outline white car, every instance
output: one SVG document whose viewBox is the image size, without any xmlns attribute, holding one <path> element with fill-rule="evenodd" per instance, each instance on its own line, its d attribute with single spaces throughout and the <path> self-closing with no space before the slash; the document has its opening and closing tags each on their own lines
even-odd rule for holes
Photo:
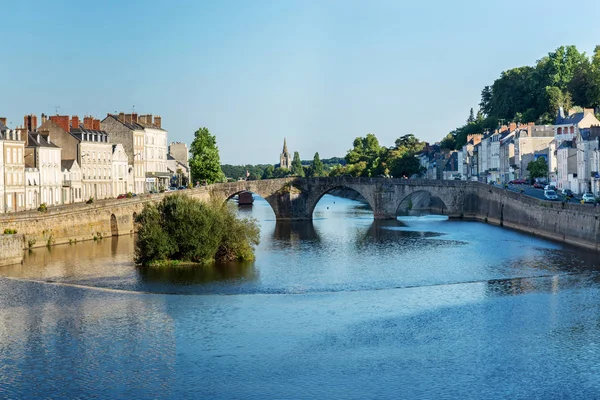
<svg viewBox="0 0 600 400">
<path fill-rule="evenodd" d="M 559 198 L 554 190 L 545 190 L 544 193 L 544 198 L 548 200 L 556 200 Z"/>
<path fill-rule="evenodd" d="M 585 203 L 594 203 L 595 201 L 595 197 L 592 192 L 587 192 L 583 194 L 582 199 Z"/>
</svg>

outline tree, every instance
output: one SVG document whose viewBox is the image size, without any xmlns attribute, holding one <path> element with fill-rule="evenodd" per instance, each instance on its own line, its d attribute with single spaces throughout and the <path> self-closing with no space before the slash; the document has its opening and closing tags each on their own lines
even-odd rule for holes
<svg viewBox="0 0 600 400">
<path fill-rule="evenodd" d="M 475 120 L 474 111 L 472 107 L 470 110 L 469 118 L 468 116 L 467 123 L 471 123 L 475 122 Z"/>
<path fill-rule="evenodd" d="M 194 135 L 194 139 L 190 148 L 191 158 L 189 162 L 193 180 L 201 182 L 205 181 L 210 184 L 224 179 L 224 175 L 220 166 L 219 150 L 216 144 L 216 139 L 214 135 L 211 135 L 208 129 L 204 127 L 197 130 Z"/>
<path fill-rule="evenodd" d="M 291 175 L 291 171 L 288 169 L 284 167 L 282 168 L 276 168 L 274 171 L 273 177 L 276 178 L 282 178 L 287 177 Z"/>
<path fill-rule="evenodd" d="M 304 177 L 304 170 L 303 170 L 299 154 L 300 153 L 296 151 L 295 153 L 294 151 L 294 155 L 291 167 L 291 171 L 292 175 L 303 177 Z"/>
<path fill-rule="evenodd" d="M 419 174 L 421 168 L 419 160 L 412 154 L 406 154 L 401 157 L 394 160 L 391 166 L 390 171 L 393 176 L 397 178 L 405 176 L 410 178 L 412 175 Z"/>
<path fill-rule="evenodd" d="M 314 156 L 310 171 L 312 176 L 316 177 L 320 177 L 324 175 L 323 163 L 321 162 L 318 151 L 316 152 Z"/>
<path fill-rule="evenodd" d="M 544 157 L 539 157 L 537 160 L 529 162 L 527 167 L 527 171 L 529 171 L 531 179 L 534 179 L 548 176 L 548 165 Z"/>
<path fill-rule="evenodd" d="M 264 170 L 262 177 L 262 179 L 272 179 L 274 176 L 274 166 L 272 165 L 268 165 Z"/>
<path fill-rule="evenodd" d="M 254 259 L 254 246 L 259 243 L 259 228 L 254 220 L 242 219 L 238 218 L 235 211 L 223 203 L 208 203 L 182 195 L 164 197 L 160 203 L 146 203 L 141 213 L 136 216 L 136 221 L 139 225 L 135 253 L 136 262 L 145 266 L 167 264 L 177 261 L 204 263 L 215 261 L 224 262 L 250 260 Z"/>
</svg>

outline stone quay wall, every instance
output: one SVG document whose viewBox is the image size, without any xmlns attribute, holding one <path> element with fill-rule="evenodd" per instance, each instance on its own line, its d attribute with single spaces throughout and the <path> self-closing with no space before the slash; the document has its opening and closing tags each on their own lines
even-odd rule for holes
<svg viewBox="0 0 600 400">
<path fill-rule="evenodd" d="M 23 244 L 24 236 L 21 234 L 9 234 L 7 235 L 0 235 L 0 267 L 8 265 L 20 263 L 23 259 Z"/>
<path fill-rule="evenodd" d="M 594 250 L 600 252 L 600 208 L 589 204 L 567 203 L 547 201 L 531 197 L 504 189 L 476 183 L 475 189 L 465 200 L 465 217 L 471 217 L 486 222 L 511 228 L 538 236 Z"/>
</svg>

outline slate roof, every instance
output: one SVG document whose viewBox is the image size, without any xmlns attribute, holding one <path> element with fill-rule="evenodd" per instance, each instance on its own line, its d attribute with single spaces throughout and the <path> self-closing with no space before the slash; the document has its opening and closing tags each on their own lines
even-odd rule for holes
<svg viewBox="0 0 600 400">
<path fill-rule="evenodd" d="M 101 130 L 84 129 L 80 124 L 80 127 L 76 128 L 71 128 L 70 133 L 75 138 L 80 141 L 83 141 L 83 134 L 85 133 L 93 135 L 91 136 L 102 135 L 106 135 L 107 138 L 110 139 L 110 136 L 108 132 Z M 104 143 L 108 143 L 108 141 L 106 142 L 102 142 Z M 88 139 L 87 141 L 92 141 Z"/>
<path fill-rule="evenodd" d="M 589 128 L 584 128 L 579 130 L 582 138 L 582 140 L 588 141 L 593 140 L 597 140 L 600 136 L 600 130 L 596 129 L 593 130 Z"/>
<path fill-rule="evenodd" d="M 35 132 L 28 132 L 28 143 L 27 147 L 42 147 L 53 148 L 57 148 L 60 146 L 55 145 L 51 139 L 49 144 L 47 140 L 43 135 L 42 135 Z"/>
<path fill-rule="evenodd" d="M 570 116 L 564 117 L 564 113 L 562 114 L 559 112 L 555 121 L 555 125 L 576 125 L 583 120 L 585 116 L 584 112 L 580 112 L 571 114 Z"/>
<path fill-rule="evenodd" d="M 561 143 L 557 149 L 563 149 L 570 148 L 574 148 L 573 145 L 573 141 L 571 140 L 566 140 L 562 142 Z"/>
<path fill-rule="evenodd" d="M 73 166 L 75 164 L 75 160 L 61 160 L 61 170 L 70 170 Z"/>
<path fill-rule="evenodd" d="M 158 127 L 152 124 L 148 124 L 142 123 L 138 121 L 139 122 L 128 122 L 119 120 L 118 116 L 116 115 L 110 114 L 106 117 L 108 118 L 112 118 L 126 127 L 131 130 L 143 130 L 146 128 L 150 128 L 164 131 L 164 129 Z"/>
</svg>

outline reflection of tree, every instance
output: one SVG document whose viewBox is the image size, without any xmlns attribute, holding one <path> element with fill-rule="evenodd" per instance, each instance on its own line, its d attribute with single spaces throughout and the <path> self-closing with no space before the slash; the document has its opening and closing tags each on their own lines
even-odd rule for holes
<svg viewBox="0 0 600 400">
<path fill-rule="evenodd" d="M 312 221 L 277 221 L 275 227 L 273 234 L 273 238 L 276 240 L 289 242 L 291 244 L 297 244 L 301 241 L 309 241 L 313 243 L 318 243 L 322 240 L 315 229 Z"/>
<path fill-rule="evenodd" d="M 248 262 L 244 263 L 240 262 L 235 263 L 204 265 L 180 266 L 169 268 L 156 268 L 136 267 L 141 278 L 146 282 L 180 284 L 193 284 L 208 283 L 220 281 L 237 280 L 252 281 L 258 279 L 258 273 L 254 267 L 254 263 Z"/>
</svg>

